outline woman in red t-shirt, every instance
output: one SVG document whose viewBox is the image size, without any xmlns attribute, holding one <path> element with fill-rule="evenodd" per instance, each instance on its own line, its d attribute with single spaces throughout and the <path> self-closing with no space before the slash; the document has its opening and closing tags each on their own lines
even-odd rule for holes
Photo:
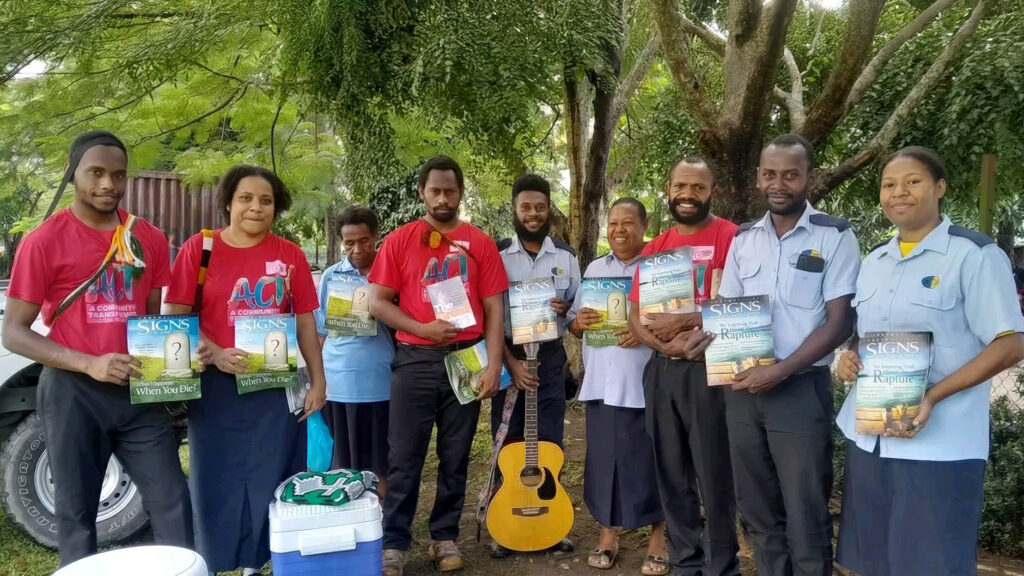
<svg viewBox="0 0 1024 576">
<path fill-rule="evenodd" d="M 197 549 L 213 572 L 234 570 L 240 567 L 257 572 L 270 558 L 267 510 L 279 482 L 305 468 L 304 435 L 299 423 L 326 403 L 326 385 L 313 311 L 319 307 L 315 285 L 305 255 L 298 246 L 269 232 L 276 217 L 290 206 L 290 195 L 276 174 L 255 166 L 238 166 L 229 170 L 218 186 L 216 203 L 228 216 L 229 226 L 216 231 L 199 304 L 201 341 L 205 349 L 201 399 L 192 402 L 189 416 L 190 484 L 194 508 Z M 306 362 L 312 385 L 306 396 L 305 411 L 299 419 L 290 413 L 283 388 L 237 394 L 235 375 L 245 370 L 247 354 L 234 346 L 235 318 L 295 313 L 299 349 Z M 191 237 L 182 247 L 174 264 L 165 303 L 172 313 L 189 313 L 195 304 L 203 238 L 201 234 Z"/>
</svg>

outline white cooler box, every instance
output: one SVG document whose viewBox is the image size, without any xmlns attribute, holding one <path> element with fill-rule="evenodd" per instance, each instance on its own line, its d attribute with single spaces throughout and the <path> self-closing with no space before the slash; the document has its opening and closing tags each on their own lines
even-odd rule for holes
<svg viewBox="0 0 1024 576">
<path fill-rule="evenodd" d="M 342 506 L 324 506 L 298 505 L 276 501 L 270 504 L 270 545 L 274 576 L 322 576 L 326 574 L 344 574 L 348 576 L 379 576 L 381 572 L 382 536 L 382 512 L 376 495 L 367 491 L 358 499 Z"/>
</svg>

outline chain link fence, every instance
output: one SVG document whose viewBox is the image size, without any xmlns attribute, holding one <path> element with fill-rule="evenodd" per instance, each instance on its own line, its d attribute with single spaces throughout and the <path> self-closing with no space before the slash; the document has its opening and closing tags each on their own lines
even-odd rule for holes
<svg viewBox="0 0 1024 576">
<path fill-rule="evenodd" d="M 1011 368 L 999 374 L 992 379 L 991 394 L 991 399 L 994 400 L 1000 397 L 1007 397 L 1016 408 L 1024 410 L 1024 384 L 1021 383 L 1021 378 L 1024 373 L 1024 361 Z"/>
</svg>

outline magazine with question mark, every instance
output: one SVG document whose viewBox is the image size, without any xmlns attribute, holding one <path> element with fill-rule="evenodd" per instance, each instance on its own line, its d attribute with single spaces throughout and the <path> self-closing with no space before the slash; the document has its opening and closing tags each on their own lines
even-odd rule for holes
<svg viewBox="0 0 1024 576">
<path fill-rule="evenodd" d="M 201 393 L 197 350 L 199 345 L 199 323 L 198 314 L 180 315 L 152 315 L 132 316 L 127 318 L 127 337 L 129 354 L 141 362 L 143 366 L 134 368 L 144 377 L 130 379 L 130 395 L 132 404 L 181 401 L 198 399 Z"/>
<path fill-rule="evenodd" d="M 297 364 L 298 346 L 296 334 L 295 314 L 280 314 L 263 316 L 237 317 L 235 321 L 235 347 L 248 353 L 248 368 L 245 373 L 236 375 L 237 391 L 241 394 L 272 388 L 285 388 L 298 385 Z"/>
</svg>

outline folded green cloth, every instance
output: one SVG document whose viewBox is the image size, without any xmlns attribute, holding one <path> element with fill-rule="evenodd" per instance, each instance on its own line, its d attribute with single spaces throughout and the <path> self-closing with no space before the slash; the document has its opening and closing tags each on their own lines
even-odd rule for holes
<svg viewBox="0 0 1024 576">
<path fill-rule="evenodd" d="M 367 490 L 375 491 L 379 480 L 372 472 L 347 469 L 336 469 L 323 472 L 308 471 L 296 474 L 283 482 L 275 492 L 275 497 L 280 501 L 294 504 L 313 505 L 340 506 L 357 499 Z"/>
</svg>

